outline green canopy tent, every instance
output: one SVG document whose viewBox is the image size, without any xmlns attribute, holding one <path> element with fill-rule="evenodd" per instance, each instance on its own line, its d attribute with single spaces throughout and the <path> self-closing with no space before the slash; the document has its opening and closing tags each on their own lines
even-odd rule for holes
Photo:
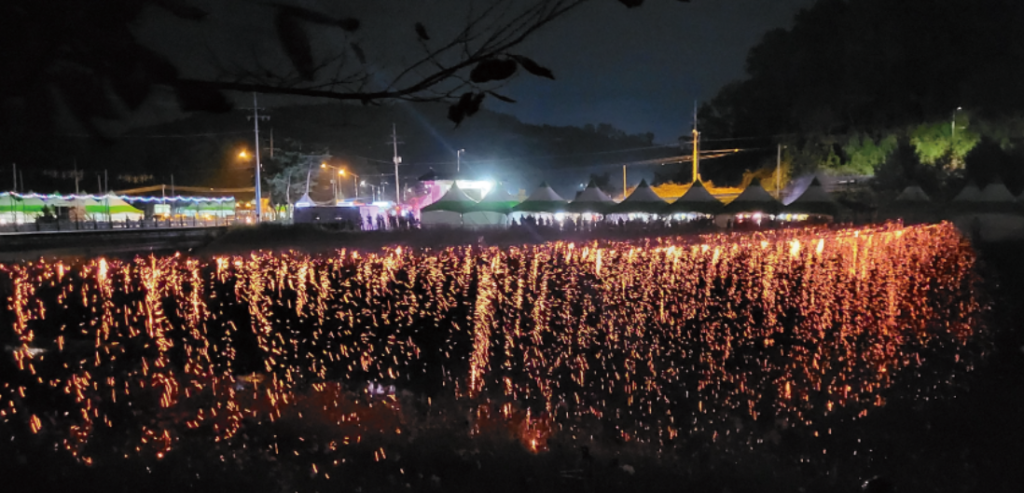
<svg viewBox="0 0 1024 493">
<path fill-rule="evenodd" d="M 448 191 L 437 201 L 421 209 L 421 223 L 425 226 L 436 226 L 440 225 L 453 226 L 459 226 L 463 225 L 462 214 L 473 211 L 477 203 L 473 200 L 454 182 Z"/>
<path fill-rule="evenodd" d="M 25 196 L 21 196 L 11 193 L 0 194 L 0 219 L 6 224 L 23 224 L 33 222 L 39 217 L 43 215 L 43 208 L 46 204 L 43 200 L 37 197 Z"/>
<path fill-rule="evenodd" d="M 480 202 L 476 203 L 472 211 L 464 213 L 462 217 L 464 225 L 481 227 L 507 225 L 508 221 L 508 216 L 519 201 L 507 191 L 501 184 L 491 189 Z"/>
<path fill-rule="evenodd" d="M 615 204 L 614 200 L 602 191 L 592 179 L 583 191 L 578 194 L 566 207 L 567 212 L 579 214 L 606 214 Z"/>
<path fill-rule="evenodd" d="M 553 214 L 566 212 L 567 202 L 552 189 L 546 182 L 542 182 L 536 190 L 524 201 L 512 208 L 512 212 L 527 213 L 548 213 Z"/>
<path fill-rule="evenodd" d="M 144 217 L 144 213 L 113 194 L 108 194 L 97 199 L 92 199 L 95 203 L 86 203 L 85 208 L 86 215 L 97 221 L 107 221 L 122 222 L 126 220 L 138 221 Z"/>
<path fill-rule="evenodd" d="M 681 197 L 671 204 L 665 210 L 665 214 L 693 214 L 716 215 L 722 211 L 724 204 L 712 195 L 700 181 L 696 181 Z"/>
<path fill-rule="evenodd" d="M 648 214 L 650 215 L 663 214 L 667 205 L 665 201 L 655 193 L 647 183 L 644 178 L 633 192 L 625 199 L 617 204 L 613 205 L 609 210 L 609 214 Z"/>
</svg>

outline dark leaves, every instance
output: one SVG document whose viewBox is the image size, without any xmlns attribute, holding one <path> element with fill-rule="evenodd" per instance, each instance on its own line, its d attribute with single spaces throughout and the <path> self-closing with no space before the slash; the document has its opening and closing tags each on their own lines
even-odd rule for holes
<svg viewBox="0 0 1024 493">
<path fill-rule="evenodd" d="M 483 83 L 504 80 L 512 76 L 515 72 L 517 68 L 516 62 L 511 59 L 487 59 L 478 63 L 473 69 L 470 74 L 470 80 L 475 83 Z"/>
<path fill-rule="evenodd" d="M 533 75 L 548 78 L 554 80 L 555 78 L 551 70 L 538 64 L 531 59 L 520 55 L 512 55 L 512 58 L 518 62 L 526 71 Z"/>
<path fill-rule="evenodd" d="M 619 2 L 623 4 L 628 8 L 633 8 L 642 5 L 644 0 L 618 0 Z"/>
<path fill-rule="evenodd" d="M 337 25 L 345 31 L 349 32 L 353 32 L 357 31 L 360 27 L 360 20 L 353 18 L 345 18 L 337 21 Z"/>
<path fill-rule="evenodd" d="M 479 111 L 481 104 L 487 93 L 480 93 L 466 92 L 460 98 L 458 102 L 449 107 L 448 115 L 448 119 L 454 122 L 457 128 L 467 116 L 471 116 Z"/>
<path fill-rule="evenodd" d="M 359 29 L 361 24 L 358 19 L 350 18 L 344 18 L 338 19 L 322 13 L 304 8 L 291 5 L 275 4 L 279 15 L 283 14 L 305 22 L 338 27 L 348 32 L 353 32 Z"/>
<path fill-rule="evenodd" d="M 116 96 L 131 110 L 137 109 L 145 101 L 154 85 L 170 83 L 177 79 L 178 74 L 177 70 L 164 56 L 146 48 L 140 47 L 133 49 L 126 49 L 119 52 L 119 56 L 112 56 L 106 66 L 103 74 Z"/>
<path fill-rule="evenodd" d="M 207 12 L 186 2 L 185 0 L 157 0 L 155 3 L 177 17 L 189 20 L 202 20 L 207 16 Z"/>
<path fill-rule="evenodd" d="M 419 38 L 424 41 L 430 40 L 425 27 L 422 23 L 418 22 L 415 25 L 415 30 Z"/>
<path fill-rule="evenodd" d="M 352 50 L 361 64 L 366 64 L 366 57 L 364 51 L 358 43 L 352 42 L 350 46 Z"/>
<path fill-rule="evenodd" d="M 310 41 L 305 31 L 297 18 L 283 10 L 278 12 L 275 21 L 275 25 L 279 39 L 285 52 L 296 69 L 305 80 L 312 80 L 315 74 L 315 69 Z"/>
<path fill-rule="evenodd" d="M 276 4 L 277 12 L 275 19 L 275 25 L 279 39 L 285 52 L 301 77 L 307 80 L 311 80 L 315 77 L 316 65 L 312 52 L 311 42 L 302 23 L 305 22 L 338 27 L 347 32 L 353 32 L 359 29 L 360 23 L 359 19 L 349 18 L 338 19 L 309 9 L 288 5 Z M 365 56 L 361 56 L 362 50 L 353 48 L 357 56 L 365 64 Z"/>
<path fill-rule="evenodd" d="M 229 112 L 233 107 L 229 100 L 219 91 L 204 85 L 198 84 L 179 83 L 175 85 L 175 90 L 181 109 L 185 111 L 203 111 L 217 113 Z"/>
<path fill-rule="evenodd" d="M 511 103 L 516 103 L 515 99 L 500 94 L 492 91 L 487 91 L 487 93 L 504 102 Z"/>
</svg>

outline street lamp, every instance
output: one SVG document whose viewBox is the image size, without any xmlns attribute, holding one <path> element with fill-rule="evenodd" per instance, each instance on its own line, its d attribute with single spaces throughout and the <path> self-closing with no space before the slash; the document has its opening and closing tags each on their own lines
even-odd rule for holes
<svg viewBox="0 0 1024 493">
<path fill-rule="evenodd" d="M 955 151 L 955 140 L 956 120 L 957 112 L 961 111 L 963 107 L 957 107 L 953 112 L 951 124 L 951 138 L 950 142 L 952 161 L 953 166 L 954 170 L 957 167 L 957 163 Z"/>
<path fill-rule="evenodd" d="M 336 205 L 338 200 L 338 185 L 334 177 L 331 177 L 332 191 L 333 197 Z M 324 169 L 328 168 L 337 169 L 333 166 L 327 165 L 326 162 L 321 162 L 321 168 Z"/>
<path fill-rule="evenodd" d="M 465 152 L 465 149 L 459 149 L 457 152 L 457 173 L 461 172 L 460 171 L 461 165 L 461 154 Z"/>
<path fill-rule="evenodd" d="M 359 175 L 351 172 L 349 172 L 344 169 L 339 169 L 338 174 L 345 177 L 347 173 L 353 175 L 353 191 L 354 197 L 358 197 L 358 189 L 357 180 L 359 177 Z"/>
</svg>

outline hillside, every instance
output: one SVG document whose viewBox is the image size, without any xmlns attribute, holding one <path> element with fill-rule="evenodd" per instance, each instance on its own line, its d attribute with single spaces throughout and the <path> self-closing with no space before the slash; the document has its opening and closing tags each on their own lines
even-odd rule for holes
<svg viewBox="0 0 1024 493">
<path fill-rule="evenodd" d="M 305 152 L 329 151 L 335 162 L 349 167 L 366 179 L 387 179 L 373 176 L 392 172 L 391 125 L 396 125 L 400 142 L 399 151 L 403 158 L 402 176 L 417 177 L 433 169 L 440 172 L 455 171 L 456 149 L 464 149 L 462 172 L 507 181 L 511 187 L 533 188 L 542 179 L 569 193 L 592 173 L 610 172 L 613 178 L 620 172 L 613 164 L 627 161 L 642 160 L 680 154 L 679 148 L 653 146 L 651 134 L 628 135 L 608 124 L 582 127 L 560 127 L 526 124 L 504 114 L 484 109 L 457 128 L 446 118 L 447 107 L 439 104 L 402 104 L 373 107 L 333 103 L 268 109 L 269 121 L 260 121 L 264 157 L 268 157 L 272 134 L 275 148 L 287 147 Z M 169 183 L 171 173 L 177 185 L 221 187 L 246 186 L 251 183 L 251 161 L 245 163 L 236 156 L 240 150 L 253 148 L 252 123 L 241 110 L 219 115 L 200 114 L 170 123 L 135 130 L 93 155 L 91 168 L 110 169 L 111 188 L 120 189 L 155 183 Z M 610 183 L 622 183 L 615 178 Z"/>
</svg>

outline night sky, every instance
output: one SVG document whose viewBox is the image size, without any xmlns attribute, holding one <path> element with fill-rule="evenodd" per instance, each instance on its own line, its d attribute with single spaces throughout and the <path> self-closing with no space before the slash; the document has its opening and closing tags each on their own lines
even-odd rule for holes
<svg viewBox="0 0 1024 493">
<path fill-rule="evenodd" d="M 488 108 L 512 114 L 529 123 L 567 125 L 607 122 L 631 133 L 655 132 L 656 142 L 669 143 L 689 129 L 694 101 L 711 98 L 723 84 L 742 77 L 746 53 L 768 30 L 789 26 L 795 13 L 813 0 L 699 0 L 688 4 L 667 0 L 648 0 L 641 8 L 628 9 L 614 0 L 593 0 L 535 34 L 516 51 L 554 70 L 556 81 L 521 75 L 499 91 L 518 100 L 515 105 L 489 100 Z M 288 69 L 274 31 L 270 8 L 245 0 L 218 0 L 203 3 L 211 15 L 202 22 L 193 24 L 156 13 L 146 16 L 136 30 L 142 39 L 192 74 L 210 76 L 226 65 L 225 59 L 251 65 L 254 59 L 265 66 Z M 460 28 L 469 2 L 458 0 L 382 0 L 371 2 L 329 2 L 320 0 L 293 3 L 334 15 L 359 17 L 363 24 L 357 39 L 383 81 L 398 66 L 420 53 L 413 30 L 414 22 L 422 21 L 435 41 Z M 145 123 L 176 117 L 172 99 L 158 97 L 135 120 Z M 337 34 L 324 29 L 314 40 L 315 51 L 323 56 L 341 41 Z M 265 98 L 268 105 L 311 101 Z"/>
</svg>

